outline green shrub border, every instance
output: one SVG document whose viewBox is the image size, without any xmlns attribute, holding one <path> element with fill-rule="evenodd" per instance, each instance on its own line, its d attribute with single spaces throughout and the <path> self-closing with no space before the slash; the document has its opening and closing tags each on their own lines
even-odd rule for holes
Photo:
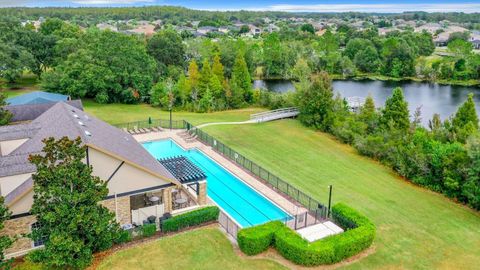
<svg viewBox="0 0 480 270">
<path fill-rule="evenodd" d="M 171 232 L 180 230 L 187 227 L 194 226 L 211 221 L 217 220 L 219 215 L 219 208 L 215 206 L 210 206 L 175 216 L 166 220 L 162 222 L 161 227 L 162 232 Z"/>
<path fill-rule="evenodd" d="M 279 221 L 275 221 L 253 227 L 243 229 L 238 232 L 237 239 L 240 248 L 246 255 L 255 255 L 267 250 L 270 246 L 274 246 L 283 257 L 299 265 L 312 266 L 337 263 L 362 251 L 371 246 L 375 236 L 376 230 L 374 225 L 369 219 L 350 207 L 342 203 L 338 203 L 332 209 L 332 219 L 345 230 L 345 232 L 335 235 L 310 243 L 293 230 L 283 224 Z"/>
</svg>

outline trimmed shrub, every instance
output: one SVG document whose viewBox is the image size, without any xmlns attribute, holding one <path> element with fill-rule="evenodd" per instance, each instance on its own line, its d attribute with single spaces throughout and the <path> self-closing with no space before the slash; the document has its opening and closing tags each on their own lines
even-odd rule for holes
<svg viewBox="0 0 480 270">
<path fill-rule="evenodd" d="M 203 208 L 173 217 L 162 222 L 161 228 L 163 232 L 168 232 L 177 231 L 184 228 L 201 224 L 206 222 L 213 221 L 218 219 L 219 212 L 219 208 L 215 206 L 210 206 L 212 207 L 207 207 Z"/>
<path fill-rule="evenodd" d="M 118 237 L 115 242 L 115 243 L 119 244 L 129 242 L 132 240 L 132 235 L 130 231 L 126 230 L 121 230 L 118 235 Z"/>
<path fill-rule="evenodd" d="M 142 232 L 142 236 L 145 237 L 149 237 L 154 235 L 156 231 L 156 224 L 146 224 L 141 227 Z"/>
<path fill-rule="evenodd" d="M 324 244 L 322 240 L 320 240 L 311 244 L 297 233 L 291 229 L 285 226 L 275 233 L 275 246 L 278 252 L 285 258 L 299 265 L 312 266 L 332 263 L 335 252 L 331 244 Z"/>
<path fill-rule="evenodd" d="M 237 241 L 240 248 L 242 252 L 248 255 L 255 255 L 260 253 L 266 250 L 274 244 L 274 235 L 276 231 L 280 229 L 284 225 L 279 221 L 273 221 L 261 225 L 243 229 L 240 230 L 237 235 Z"/>
<path fill-rule="evenodd" d="M 297 233 L 280 222 L 272 222 L 262 225 L 240 230 L 237 237 L 240 248 L 245 254 L 250 255 L 258 254 L 267 249 L 270 245 L 274 245 L 278 252 L 285 258 L 299 265 L 312 266 L 336 263 L 356 254 L 369 247 L 373 242 L 375 235 L 375 226 L 366 217 L 344 204 L 338 203 L 332 209 L 332 216 L 335 222 L 344 228 L 345 232 L 340 234 L 335 235 L 310 243 L 304 239 Z"/>
</svg>

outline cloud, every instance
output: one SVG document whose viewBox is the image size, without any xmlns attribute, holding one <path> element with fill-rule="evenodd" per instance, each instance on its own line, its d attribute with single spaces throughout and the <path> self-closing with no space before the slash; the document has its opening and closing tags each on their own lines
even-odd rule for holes
<svg viewBox="0 0 480 270">
<path fill-rule="evenodd" d="M 451 4 L 447 3 L 431 4 L 424 4 L 420 3 L 418 4 L 319 4 L 305 5 L 283 4 L 278 4 L 269 6 L 263 9 L 261 8 L 254 8 L 251 10 L 265 10 L 276 11 L 299 12 L 365 12 L 388 13 L 398 13 L 406 11 L 444 12 L 462 12 L 469 13 L 480 12 L 480 3 L 459 3 Z"/>
<path fill-rule="evenodd" d="M 129 5 L 143 3 L 152 3 L 156 1 L 154 0 L 73 0 L 72 3 L 82 5 Z"/>
</svg>

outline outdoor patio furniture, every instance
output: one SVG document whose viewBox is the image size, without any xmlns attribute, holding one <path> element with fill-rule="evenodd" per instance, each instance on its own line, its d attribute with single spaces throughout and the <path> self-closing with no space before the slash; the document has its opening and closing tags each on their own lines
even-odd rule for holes
<svg viewBox="0 0 480 270">
<path fill-rule="evenodd" d="M 147 219 L 150 223 L 151 224 L 155 223 L 157 217 L 155 216 L 149 216 Z"/>
<path fill-rule="evenodd" d="M 158 196 L 151 196 L 147 199 L 154 205 L 155 205 L 159 203 L 160 199 Z"/>
<path fill-rule="evenodd" d="M 186 203 L 187 205 L 188 200 L 185 198 L 179 198 L 174 201 L 177 206 L 180 207 L 184 207 L 185 205 Z"/>
</svg>

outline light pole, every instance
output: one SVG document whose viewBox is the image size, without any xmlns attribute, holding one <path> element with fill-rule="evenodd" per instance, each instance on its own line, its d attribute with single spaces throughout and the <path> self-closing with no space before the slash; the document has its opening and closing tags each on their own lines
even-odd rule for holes
<svg viewBox="0 0 480 270">
<path fill-rule="evenodd" d="M 328 206 L 327 219 L 330 215 L 331 204 L 332 192 L 332 185 L 329 185 L 329 195 Z"/>
</svg>

